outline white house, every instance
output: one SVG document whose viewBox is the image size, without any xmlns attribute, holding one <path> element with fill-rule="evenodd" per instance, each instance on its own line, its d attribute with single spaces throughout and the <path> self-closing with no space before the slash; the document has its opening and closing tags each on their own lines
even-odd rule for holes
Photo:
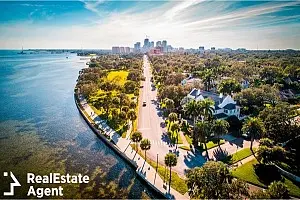
<svg viewBox="0 0 300 200">
<path fill-rule="evenodd" d="M 240 108 L 230 95 L 228 95 L 224 98 L 222 94 L 219 95 L 215 93 L 204 91 L 202 91 L 199 89 L 194 88 L 182 101 L 181 104 L 184 105 L 190 101 L 193 100 L 200 101 L 205 99 L 208 98 L 212 99 L 215 103 L 214 108 L 214 116 L 218 119 L 225 119 L 230 116 L 235 116 L 240 119 Z"/>
</svg>

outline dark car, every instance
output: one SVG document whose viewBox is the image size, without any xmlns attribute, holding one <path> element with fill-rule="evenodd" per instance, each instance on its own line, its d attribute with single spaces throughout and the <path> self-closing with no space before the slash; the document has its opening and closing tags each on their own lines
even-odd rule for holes
<svg viewBox="0 0 300 200">
<path fill-rule="evenodd" d="M 143 105 L 144 108 L 146 106 L 146 102 L 144 100 Z"/>
</svg>

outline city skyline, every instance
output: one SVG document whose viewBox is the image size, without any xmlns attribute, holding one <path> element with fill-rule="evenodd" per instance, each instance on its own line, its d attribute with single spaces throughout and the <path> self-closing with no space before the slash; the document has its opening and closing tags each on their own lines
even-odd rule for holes
<svg viewBox="0 0 300 200">
<path fill-rule="evenodd" d="M 30 1 L 0 2 L 0 49 L 20 49 L 24 45 L 24 49 L 35 48 L 105 49 L 109 49 L 113 46 L 121 46 L 133 48 L 133 44 L 137 41 L 141 41 L 141 47 L 146 34 L 153 42 L 166 40 L 171 42 L 173 47 L 196 48 L 200 46 L 222 48 L 273 49 L 300 49 L 300 41 L 297 37 L 300 33 L 300 1 L 277 1 L 273 2 L 251 1 L 159 1 L 102 1 L 73 1 L 61 2 L 57 1 L 45 2 Z M 19 13 L 14 15 L 10 13 Z"/>
</svg>

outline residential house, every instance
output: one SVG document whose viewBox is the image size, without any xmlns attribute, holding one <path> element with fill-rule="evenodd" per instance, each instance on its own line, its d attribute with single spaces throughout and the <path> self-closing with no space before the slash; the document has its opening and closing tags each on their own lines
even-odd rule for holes
<svg viewBox="0 0 300 200">
<path fill-rule="evenodd" d="M 240 111 L 241 107 L 237 105 L 236 101 L 229 95 L 228 94 L 225 98 L 222 94 L 218 94 L 211 92 L 203 91 L 199 89 L 194 88 L 182 101 L 181 103 L 183 106 L 187 103 L 192 100 L 199 101 L 209 98 L 213 100 L 215 102 L 214 109 L 214 117 L 218 119 L 225 119 L 229 117 L 230 116 L 235 116 L 240 119 Z"/>
</svg>

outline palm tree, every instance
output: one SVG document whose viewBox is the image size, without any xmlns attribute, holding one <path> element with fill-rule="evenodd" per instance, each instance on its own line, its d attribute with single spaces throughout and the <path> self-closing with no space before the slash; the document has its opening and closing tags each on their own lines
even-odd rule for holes
<svg viewBox="0 0 300 200">
<path fill-rule="evenodd" d="M 116 97 L 113 97 L 112 100 L 112 104 L 117 108 L 121 107 L 120 104 L 120 98 Z"/>
<path fill-rule="evenodd" d="M 165 160 L 165 165 L 169 167 L 170 168 L 170 172 L 169 185 L 169 193 L 170 193 L 171 177 L 172 176 L 171 173 L 171 169 L 172 167 L 177 165 L 177 156 L 173 153 L 168 153 L 167 155 L 166 153 Z"/>
<path fill-rule="evenodd" d="M 171 99 L 166 98 L 164 101 L 165 105 L 166 108 L 168 113 L 172 112 L 171 111 L 174 107 L 174 101 Z"/>
<path fill-rule="evenodd" d="M 137 105 L 134 101 L 131 101 L 129 105 L 130 110 L 131 109 L 135 109 Z"/>
<path fill-rule="evenodd" d="M 143 139 L 140 144 L 141 149 L 145 151 L 145 161 L 146 159 L 146 151 L 150 149 L 151 147 L 151 143 L 149 139 Z"/>
<path fill-rule="evenodd" d="M 113 118 L 114 118 L 118 117 L 119 111 L 117 108 L 113 108 L 111 112 Z"/>
<path fill-rule="evenodd" d="M 121 109 L 122 112 L 123 110 L 126 114 L 129 110 L 129 107 L 127 106 L 123 106 Z"/>
<path fill-rule="evenodd" d="M 131 140 L 136 143 L 136 152 L 138 148 L 138 147 L 137 143 L 141 141 L 142 139 L 142 133 L 138 131 L 134 132 L 131 136 Z"/>
<path fill-rule="evenodd" d="M 225 120 L 221 119 L 217 119 L 219 120 L 215 120 L 212 124 L 212 127 L 214 135 L 217 136 L 218 140 L 218 144 L 220 147 L 220 136 L 224 135 L 228 133 L 229 123 Z"/>
<path fill-rule="evenodd" d="M 107 94 L 104 98 L 103 101 L 104 99 L 103 103 L 104 101 L 103 107 L 105 110 L 107 117 L 109 116 L 109 109 L 111 108 L 112 102 L 112 97 L 110 92 L 108 93 Z"/>
<path fill-rule="evenodd" d="M 261 119 L 256 117 L 251 117 L 247 119 L 243 125 L 242 129 L 243 133 L 249 135 L 251 139 L 251 142 L 250 149 L 252 152 L 253 154 L 253 150 L 252 148 L 254 139 L 257 138 L 258 138 L 265 133 L 265 128 L 263 123 Z"/>
<path fill-rule="evenodd" d="M 193 119 L 194 125 L 195 125 L 197 117 L 199 113 L 199 104 L 194 100 L 190 101 L 184 106 L 184 112 L 188 115 L 193 117 Z"/>
<path fill-rule="evenodd" d="M 127 115 L 128 119 L 130 119 L 132 122 L 132 131 L 133 129 L 133 125 L 134 119 L 135 121 L 137 117 L 135 111 L 132 109 L 128 111 Z"/>
<path fill-rule="evenodd" d="M 205 86 L 205 90 L 208 91 L 210 90 L 212 81 L 214 77 L 213 71 L 210 69 L 205 70 L 202 74 L 202 81 L 203 81 Z"/>
<path fill-rule="evenodd" d="M 178 133 L 180 129 L 180 125 L 177 123 L 173 123 L 170 128 L 174 135 L 175 134 L 176 134 L 176 138 L 177 142 L 176 143 L 178 143 L 178 139 L 179 135 Z M 176 150 L 177 148 L 177 144 L 176 145 Z"/>
<path fill-rule="evenodd" d="M 199 109 L 204 118 L 204 119 L 209 120 L 211 120 L 214 112 L 214 101 L 208 98 L 207 98 L 203 100 L 198 102 L 199 106 Z"/>
<path fill-rule="evenodd" d="M 200 142 L 204 143 L 207 159 L 209 160 L 209 158 L 207 146 L 207 138 L 211 136 L 211 129 L 209 124 L 208 121 L 198 121 L 195 126 L 196 126 L 196 130 L 195 133 L 196 133 L 198 138 L 200 141 Z"/>
<path fill-rule="evenodd" d="M 174 122 L 178 120 L 178 118 L 177 113 L 172 112 L 172 113 L 169 114 L 168 119 L 169 121 L 168 126 L 168 130 L 170 127 L 172 122 Z"/>
</svg>

